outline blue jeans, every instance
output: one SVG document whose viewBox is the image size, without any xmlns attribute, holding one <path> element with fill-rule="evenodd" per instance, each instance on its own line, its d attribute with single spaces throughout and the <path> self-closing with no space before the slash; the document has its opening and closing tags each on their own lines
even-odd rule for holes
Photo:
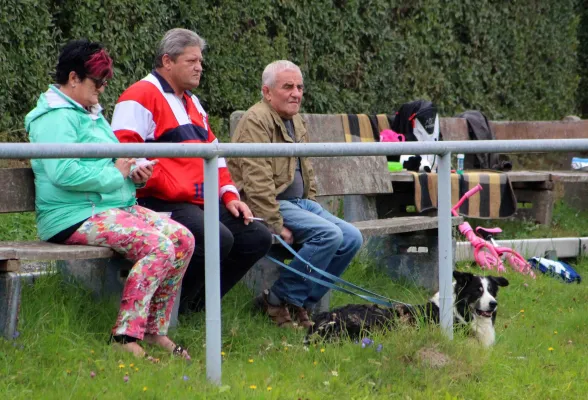
<svg viewBox="0 0 588 400">
<path fill-rule="evenodd" d="M 336 276 L 340 276 L 348 266 L 355 255 L 359 250 L 363 241 L 361 233 L 352 225 L 332 215 L 316 202 L 308 199 L 296 199 L 292 200 L 280 200 L 279 204 L 284 226 L 292 232 L 295 244 L 301 246 L 298 252 L 301 257 L 316 267 L 326 271 Z M 329 289 L 284 269 L 281 269 L 279 278 L 274 284 L 271 290 L 279 299 L 286 303 L 307 308 L 311 308 L 326 294 Z M 306 265 L 295 257 L 289 265 L 299 271 L 309 274 L 309 270 Z M 324 279 L 314 271 L 311 276 Z"/>
</svg>

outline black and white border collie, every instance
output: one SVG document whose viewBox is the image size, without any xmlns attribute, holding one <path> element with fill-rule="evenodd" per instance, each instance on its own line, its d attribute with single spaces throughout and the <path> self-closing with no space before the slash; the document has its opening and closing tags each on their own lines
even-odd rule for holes
<svg viewBox="0 0 588 400">
<path fill-rule="evenodd" d="M 423 305 L 416 305 L 398 304 L 388 308 L 370 304 L 352 304 L 319 314 L 313 318 L 315 325 L 309 328 L 306 342 L 319 338 L 330 340 L 346 337 L 353 339 L 359 339 L 361 335 L 379 330 L 392 328 L 399 323 L 416 323 L 420 321 L 439 324 L 439 292 Z M 492 276 L 478 276 L 470 273 L 454 271 L 452 276 L 456 279 L 453 284 L 454 290 L 454 326 L 464 326 L 469 328 L 471 334 L 484 346 L 490 346 L 494 344 L 495 338 L 494 324 L 498 305 L 497 294 L 500 286 L 505 287 L 509 284 L 507 278 Z"/>
</svg>

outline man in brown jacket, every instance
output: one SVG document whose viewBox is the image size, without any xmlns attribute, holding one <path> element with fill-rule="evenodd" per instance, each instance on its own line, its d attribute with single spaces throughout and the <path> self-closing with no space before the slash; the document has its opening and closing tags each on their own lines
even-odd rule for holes
<svg viewBox="0 0 588 400">
<path fill-rule="evenodd" d="M 228 164 L 234 182 L 242 193 L 242 197 L 256 216 L 263 218 L 272 230 L 290 244 L 296 243 L 301 257 L 317 267 L 337 276 L 342 274 L 362 245 L 362 234 L 352 225 L 334 216 L 324 209 L 315 201 L 316 185 L 313 169 L 308 158 L 284 157 L 269 158 L 230 158 Z M 309 141 L 304 121 L 299 113 L 304 87 L 300 68 L 290 61 L 280 60 L 267 65 L 262 75 L 262 100 L 251 107 L 241 119 L 232 138 L 233 143 L 300 143 Z M 313 307 L 329 289 L 284 269 L 271 289 L 256 299 L 257 305 L 270 316 L 273 321 L 280 326 L 293 326 L 293 320 L 304 327 L 312 326 L 307 310 Z M 309 272 L 305 264 L 295 258 L 289 265 L 305 274 Z M 320 277 L 315 272 L 311 276 Z"/>
</svg>

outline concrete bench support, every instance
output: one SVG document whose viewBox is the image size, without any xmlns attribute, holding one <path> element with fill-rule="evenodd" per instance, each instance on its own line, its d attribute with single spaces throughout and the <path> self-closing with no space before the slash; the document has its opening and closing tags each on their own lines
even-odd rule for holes
<svg viewBox="0 0 588 400">
<path fill-rule="evenodd" d="M 120 298 L 124 284 L 125 278 L 132 265 L 126 260 L 119 258 L 99 259 L 58 261 L 55 270 L 61 272 L 66 279 L 70 279 L 88 288 L 96 299 L 116 297 Z M 24 285 L 34 283 L 38 279 L 54 271 L 37 271 L 33 272 L 0 272 L 0 335 L 8 339 L 13 339 L 18 327 L 19 315 L 22 289 Z M 176 327 L 178 323 L 178 313 L 179 301 L 176 301 L 172 311 L 170 327 Z"/>
<path fill-rule="evenodd" d="M 18 328 L 19 314 L 21 299 L 21 292 L 23 285 L 32 284 L 40 277 L 47 274 L 47 272 L 36 271 L 38 272 L 14 272 L 0 273 L 0 335 L 8 339 L 15 339 Z"/>
</svg>

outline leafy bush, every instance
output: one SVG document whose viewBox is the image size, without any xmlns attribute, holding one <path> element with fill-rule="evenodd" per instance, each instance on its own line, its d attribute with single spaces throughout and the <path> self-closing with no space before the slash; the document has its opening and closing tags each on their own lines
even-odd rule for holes
<svg viewBox="0 0 588 400">
<path fill-rule="evenodd" d="M 580 21 L 578 29 L 578 38 L 579 42 L 578 55 L 579 71 L 581 79 L 577 92 L 578 98 L 577 102 L 579 106 L 582 118 L 588 118 L 588 0 L 578 0 L 578 11 L 580 15 Z"/>
<path fill-rule="evenodd" d="M 305 77 L 306 93 L 303 111 L 317 113 L 364 112 L 392 112 L 402 103 L 418 98 L 432 99 L 444 115 L 452 115 L 467 109 L 481 109 L 492 119 L 557 119 L 576 112 L 581 104 L 588 104 L 585 86 L 579 86 L 578 65 L 584 77 L 588 74 L 586 50 L 577 54 L 579 44 L 587 50 L 586 29 L 578 30 L 580 19 L 586 28 L 586 12 L 578 0 L 544 1 L 522 0 L 517 2 L 437 0 L 410 2 L 395 0 L 345 0 L 217 1 L 148 0 L 139 4 L 133 0 L 43 1 L 39 2 L 7 0 L 0 5 L 0 130 L 22 129 L 22 119 L 46 85 L 60 46 L 71 38 L 87 37 L 105 43 L 116 61 L 115 77 L 101 101 L 108 116 L 123 89 L 150 71 L 156 44 L 166 30 L 179 26 L 195 30 L 207 40 L 204 78 L 197 92 L 210 115 L 217 135 L 226 137 L 230 112 L 247 108 L 259 99 L 260 79 L 264 65 L 276 59 L 288 58 L 299 64 Z"/>
<path fill-rule="evenodd" d="M 23 122 L 24 116 L 31 108 L 35 104 L 38 94 L 46 88 L 49 82 L 49 72 L 52 68 L 55 51 L 55 39 L 60 30 L 52 24 L 52 16 L 49 9 L 50 1 L 14 0 L 3 0 L 0 4 L 0 141 L 21 141 L 25 138 Z"/>
<path fill-rule="evenodd" d="M 108 49 L 115 63 L 115 74 L 108 87 L 101 99 L 101 103 L 105 108 L 105 116 L 110 116 L 118 97 L 126 87 L 145 76 L 152 68 L 156 45 L 166 31 L 177 25 L 179 1 L 165 1 L 159 0 L 145 1 L 139 5 L 136 1 L 128 0 L 111 0 L 107 2 L 107 8 L 103 0 L 89 0 L 82 2 L 75 0 L 67 0 L 61 6 L 60 23 L 63 33 L 60 38 L 60 43 L 64 44 L 69 40 L 75 38 L 86 37 L 91 40 L 102 42 Z"/>
</svg>

